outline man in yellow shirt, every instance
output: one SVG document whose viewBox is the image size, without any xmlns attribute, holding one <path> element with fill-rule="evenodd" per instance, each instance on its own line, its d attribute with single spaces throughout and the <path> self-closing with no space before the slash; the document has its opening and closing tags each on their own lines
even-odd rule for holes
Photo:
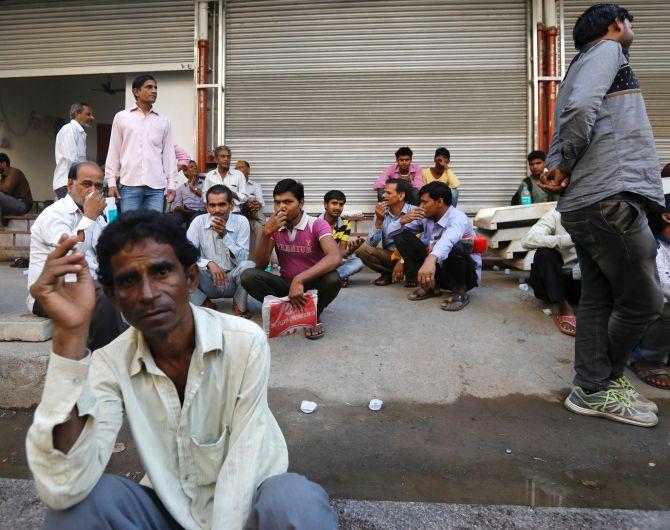
<svg viewBox="0 0 670 530">
<path fill-rule="evenodd" d="M 452 194 L 452 205 L 456 207 L 458 200 L 459 193 L 457 188 L 461 183 L 454 173 L 449 167 L 450 161 L 450 151 L 444 147 L 438 147 L 435 152 L 433 167 L 423 169 L 423 185 L 436 181 L 447 184 L 451 188 Z"/>
</svg>

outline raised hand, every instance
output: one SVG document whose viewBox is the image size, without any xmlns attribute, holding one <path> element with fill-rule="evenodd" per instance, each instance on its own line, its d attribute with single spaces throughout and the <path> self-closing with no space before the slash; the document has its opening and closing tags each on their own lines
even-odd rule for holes
<svg viewBox="0 0 670 530">
<path fill-rule="evenodd" d="M 400 218 L 400 222 L 402 225 L 407 224 L 413 221 L 418 220 L 423 220 L 425 217 L 425 213 L 423 209 L 419 207 L 413 208 L 406 214 Z"/>
<path fill-rule="evenodd" d="M 375 209 L 375 213 L 378 219 L 384 219 L 387 213 L 387 205 L 386 201 L 381 201 L 376 204 Z"/>
<path fill-rule="evenodd" d="M 281 210 L 274 213 L 275 214 L 269 218 L 265 224 L 264 229 L 264 233 L 268 236 L 285 226 L 287 221 L 286 212 Z"/>
<path fill-rule="evenodd" d="M 84 200 L 83 210 L 84 216 L 94 221 L 103 213 L 106 205 L 104 197 L 100 191 L 94 190 L 87 195 Z"/>
</svg>

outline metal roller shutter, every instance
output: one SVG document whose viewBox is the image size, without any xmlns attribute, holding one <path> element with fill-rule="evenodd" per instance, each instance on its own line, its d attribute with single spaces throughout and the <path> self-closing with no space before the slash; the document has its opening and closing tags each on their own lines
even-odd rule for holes
<svg viewBox="0 0 670 530">
<path fill-rule="evenodd" d="M 192 69 L 194 60 L 194 34 L 195 6 L 193 0 L 73 0 L 63 1 L 3 0 L 1 9 L 3 26 L 0 50 L 0 78 L 141 71 L 151 65 L 152 71 Z"/>
<path fill-rule="evenodd" d="M 445 0 L 408 2 L 401 0 L 346 1 L 294 0 L 227 0 L 226 5 L 226 80 L 225 133 L 234 157 L 248 159 L 268 198 L 276 180 L 293 176 L 305 184 L 308 209 L 321 208 L 323 193 L 337 187 L 347 194 L 349 208 L 371 211 L 376 198 L 370 187 L 381 170 L 393 161 L 398 146 L 409 145 L 414 151 L 414 161 L 425 167 L 432 164 L 434 148 L 444 145 L 452 152 L 452 167 L 462 183 L 460 204 L 470 211 L 486 205 L 506 204 L 525 172 L 527 137 L 526 1 L 478 0 L 468 2 Z"/>
<path fill-rule="evenodd" d="M 633 14 L 635 38 L 630 55 L 631 64 L 640 82 L 654 134 L 661 165 L 670 163 L 670 90 L 670 41 L 667 36 L 667 29 L 670 24 L 670 7 L 667 0 L 628 0 L 622 5 Z M 566 66 L 576 54 L 571 36 L 573 27 L 578 16 L 590 6 L 593 2 L 565 0 L 563 9 L 565 13 L 565 46 Z"/>
</svg>

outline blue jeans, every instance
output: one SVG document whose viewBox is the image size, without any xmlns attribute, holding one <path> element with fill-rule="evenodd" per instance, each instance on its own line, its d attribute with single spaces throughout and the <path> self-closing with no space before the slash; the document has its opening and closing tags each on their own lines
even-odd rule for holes
<svg viewBox="0 0 670 530">
<path fill-rule="evenodd" d="M 238 265 L 233 270 L 227 272 L 226 283 L 222 286 L 216 286 L 213 281 L 211 273 L 205 268 L 200 268 L 200 279 L 198 289 L 194 292 L 190 294 L 190 302 L 196 305 L 200 305 L 208 298 L 213 299 L 233 297 L 233 301 L 241 311 L 246 311 L 247 307 L 248 294 L 241 283 L 241 275 L 247 269 L 255 267 L 255 263 L 249 260 L 245 260 Z"/>
<path fill-rule="evenodd" d="M 362 269 L 364 265 L 363 261 L 359 257 L 351 256 L 347 258 L 346 257 L 343 263 L 340 267 L 336 269 L 341 278 L 347 278 L 358 272 Z"/>
<path fill-rule="evenodd" d="M 154 189 L 147 186 L 127 186 L 120 184 L 121 204 L 121 211 L 124 212 L 145 208 L 159 212 L 163 212 L 164 208 L 164 203 L 165 189 Z"/>
</svg>

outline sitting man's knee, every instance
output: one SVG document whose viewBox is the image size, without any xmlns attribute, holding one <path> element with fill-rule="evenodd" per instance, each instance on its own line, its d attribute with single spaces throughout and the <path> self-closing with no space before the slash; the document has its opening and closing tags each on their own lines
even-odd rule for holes
<svg viewBox="0 0 670 530">
<path fill-rule="evenodd" d="M 257 277 L 258 270 L 254 266 L 243 271 L 240 277 L 241 279 L 241 283 L 246 286 L 254 283 Z"/>
</svg>

